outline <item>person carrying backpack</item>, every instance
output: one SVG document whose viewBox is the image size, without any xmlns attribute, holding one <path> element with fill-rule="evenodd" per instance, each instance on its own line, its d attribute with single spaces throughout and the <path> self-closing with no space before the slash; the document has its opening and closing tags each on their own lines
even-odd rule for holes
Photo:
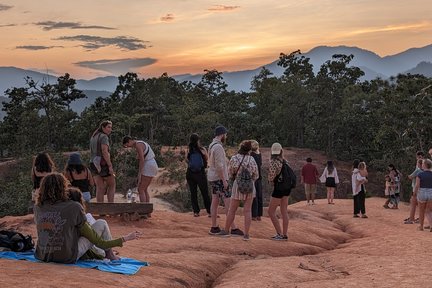
<svg viewBox="0 0 432 288">
<path fill-rule="evenodd" d="M 275 142 L 271 147 L 271 154 L 268 177 L 268 181 L 274 185 L 274 189 L 270 201 L 268 209 L 268 213 L 277 234 L 271 237 L 272 240 L 281 241 L 287 241 L 288 239 L 287 233 L 289 221 L 287 208 L 288 206 L 288 199 L 292 188 L 295 188 L 296 184 L 296 176 L 283 157 L 283 150 L 281 144 Z M 279 205 L 282 218 L 282 230 L 279 221 L 276 215 L 276 210 Z"/>
<path fill-rule="evenodd" d="M 210 208 L 211 204 L 208 192 L 208 186 L 206 173 L 205 168 L 207 167 L 208 155 L 206 150 L 200 143 L 200 139 L 198 134 L 194 133 L 190 135 L 190 141 L 188 147 L 187 160 L 188 166 L 186 174 L 186 178 L 189 188 L 191 195 L 191 201 L 194 214 L 194 217 L 198 217 L 200 212 L 198 201 L 197 193 L 199 187 L 203 200 L 205 208 L 210 218 L 211 214 Z"/>
<path fill-rule="evenodd" d="M 250 240 L 249 233 L 252 217 L 251 211 L 253 199 L 255 198 L 256 192 L 254 182 L 259 178 L 258 167 L 254 159 L 250 154 L 252 147 L 252 142 L 249 140 L 245 140 L 240 143 L 240 148 L 237 154 L 231 157 L 229 164 L 229 174 L 230 178 L 233 182 L 231 199 L 225 224 L 225 229 L 220 231 L 219 236 L 229 236 L 229 229 L 234 221 L 237 208 L 239 207 L 240 201 L 243 201 L 244 226 L 244 231 L 243 240 L 247 241 Z"/>
</svg>

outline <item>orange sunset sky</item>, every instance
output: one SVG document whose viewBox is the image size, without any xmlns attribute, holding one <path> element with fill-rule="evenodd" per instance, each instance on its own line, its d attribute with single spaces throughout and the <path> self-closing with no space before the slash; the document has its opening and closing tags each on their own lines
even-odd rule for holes
<svg viewBox="0 0 432 288">
<path fill-rule="evenodd" d="M 78 0 L 70 1 L 38 0 L 0 0 L 0 66 L 11 66 L 53 73 L 59 75 L 68 72 L 75 78 L 89 79 L 101 76 L 122 74 L 128 71 L 138 72 L 142 77 L 158 76 L 165 72 L 171 75 L 187 73 L 200 73 L 205 69 L 216 69 L 220 71 L 231 71 L 252 69 L 276 60 L 280 52 L 288 53 L 299 48 L 304 52 L 320 45 L 334 46 L 339 45 L 356 46 L 373 51 L 381 56 L 396 54 L 412 47 L 421 47 L 432 44 L 432 2 L 428 0 L 330 0 L 280 1 L 270 0 L 220 1 L 194 0 Z"/>
</svg>

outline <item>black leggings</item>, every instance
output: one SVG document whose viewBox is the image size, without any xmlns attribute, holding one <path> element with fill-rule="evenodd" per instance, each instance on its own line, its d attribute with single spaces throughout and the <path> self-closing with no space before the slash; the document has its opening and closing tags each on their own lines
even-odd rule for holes
<svg viewBox="0 0 432 288">
<path fill-rule="evenodd" d="M 186 174 L 186 178 L 191 194 L 191 202 L 194 213 L 199 213 L 200 211 L 197 194 L 199 187 L 203 200 L 205 208 L 208 214 L 210 214 L 210 207 L 211 203 L 208 192 L 208 184 L 206 175 L 204 171 L 196 173 L 192 172 L 188 170 Z"/>
</svg>

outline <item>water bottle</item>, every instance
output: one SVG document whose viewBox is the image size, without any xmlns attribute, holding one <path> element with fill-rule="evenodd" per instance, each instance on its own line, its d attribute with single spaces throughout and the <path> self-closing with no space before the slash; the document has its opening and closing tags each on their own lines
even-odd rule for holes
<svg viewBox="0 0 432 288">
<path fill-rule="evenodd" d="M 127 203 L 132 203 L 132 190 L 130 189 L 128 189 L 127 196 Z"/>
</svg>

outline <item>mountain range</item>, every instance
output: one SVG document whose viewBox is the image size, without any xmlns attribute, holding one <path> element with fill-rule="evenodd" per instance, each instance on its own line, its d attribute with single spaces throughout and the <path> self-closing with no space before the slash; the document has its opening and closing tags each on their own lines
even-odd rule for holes
<svg viewBox="0 0 432 288">
<path fill-rule="evenodd" d="M 327 46 L 318 46 L 301 55 L 310 58 L 310 62 L 314 68 L 314 72 L 317 72 L 322 64 L 331 59 L 332 55 L 337 54 L 353 54 L 354 58 L 350 65 L 360 67 L 365 73 L 362 80 L 371 80 L 378 77 L 384 79 L 401 74 L 411 73 L 412 74 L 422 74 L 428 77 L 432 77 L 432 44 L 427 46 L 419 48 L 412 48 L 397 54 L 388 56 L 382 57 L 371 51 L 356 47 L 340 46 L 331 47 Z M 77 80 L 77 88 L 84 91 L 88 98 L 79 100 L 75 103 L 72 103 L 72 107 L 75 111 L 80 112 L 87 106 L 94 102 L 97 97 L 106 97 L 115 90 L 118 80 L 116 76 L 108 76 L 104 77 L 100 77 L 90 80 Z M 55 83 L 57 77 L 49 74 L 13 67 L 0 67 L 0 96 L 4 95 L 4 91 L 12 87 L 20 87 L 24 86 L 26 77 L 29 76 L 34 80 L 39 82 L 46 81 L 50 83 Z M 278 59 L 273 62 L 256 68 L 256 69 L 231 72 L 223 72 L 224 81 L 227 83 L 229 90 L 241 91 L 249 92 L 251 80 L 254 76 L 258 75 L 262 67 L 266 67 L 276 76 L 282 75 L 284 69 L 277 65 Z M 184 74 L 171 76 L 178 81 L 190 81 L 197 83 L 201 80 L 202 74 Z M 2 117 L 4 112 L 0 111 L 0 120 Z M 0 100 L 0 110 L 2 105 Z"/>
</svg>

